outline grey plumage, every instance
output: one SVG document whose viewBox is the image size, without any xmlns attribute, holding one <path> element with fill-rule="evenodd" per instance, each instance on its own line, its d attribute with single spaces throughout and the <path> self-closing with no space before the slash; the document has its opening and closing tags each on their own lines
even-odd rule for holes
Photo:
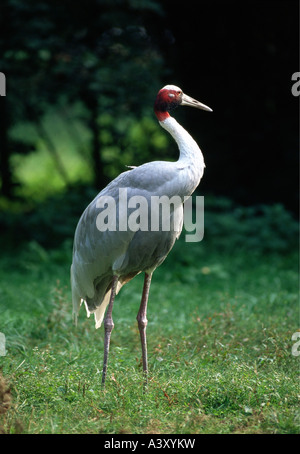
<svg viewBox="0 0 300 454">
<path fill-rule="evenodd" d="M 88 315 L 94 313 L 97 328 L 101 325 L 106 307 L 110 303 L 105 341 L 106 357 L 103 370 L 103 384 L 105 380 L 110 335 L 113 325 L 111 316 L 114 292 L 118 293 L 122 286 L 140 272 L 144 272 L 146 277 L 141 307 L 138 316 L 138 321 L 142 339 L 144 372 L 147 372 L 146 344 L 145 340 L 146 308 L 152 272 L 164 261 L 182 231 L 184 197 L 190 196 L 198 185 L 203 174 L 205 165 L 201 151 L 192 137 L 168 114 L 168 105 L 189 105 L 206 110 L 212 110 L 187 96 L 176 86 L 169 85 L 160 90 L 156 100 L 155 112 L 161 126 L 169 132 L 178 144 L 180 155 L 177 162 L 153 161 L 123 172 L 98 194 L 86 209 L 79 220 L 75 233 L 71 274 L 73 309 L 76 318 L 81 302 L 85 303 Z M 140 195 L 147 201 L 148 230 L 133 231 L 129 228 L 119 229 L 119 209 L 126 212 L 126 223 L 135 208 L 124 207 L 124 202 L 120 201 L 120 190 L 126 190 L 127 200 Z M 169 201 L 173 196 L 179 198 L 180 203 L 170 208 L 170 230 L 162 229 L 162 219 L 160 214 L 158 230 L 151 230 L 151 204 L 154 196 L 158 197 L 167 196 Z M 114 199 L 116 216 L 116 230 L 100 231 L 97 227 L 97 217 L 104 208 L 105 197 Z M 101 200 L 102 208 L 98 207 Z M 175 219 L 179 221 L 176 225 Z"/>
</svg>

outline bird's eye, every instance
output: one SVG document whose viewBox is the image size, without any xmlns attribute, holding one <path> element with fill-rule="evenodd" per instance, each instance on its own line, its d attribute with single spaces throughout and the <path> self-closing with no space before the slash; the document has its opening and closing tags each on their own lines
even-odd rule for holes
<svg viewBox="0 0 300 454">
<path fill-rule="evenodd" d="M 177 91 L 177 95 L 181 95 L 182 93 L 182 91 Z"/>
</svg>

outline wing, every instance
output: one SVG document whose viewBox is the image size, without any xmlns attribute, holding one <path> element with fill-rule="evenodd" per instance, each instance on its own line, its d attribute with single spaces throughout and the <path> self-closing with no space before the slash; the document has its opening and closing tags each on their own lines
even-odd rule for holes
<svg viewBox="0 0 300 454">
<path fill-rule="evenodd" d="M 176 213 L 179 217 L 179 228 L 175 231 L 162 231 L 161 224 L 158 231 L 134 231 L 128 228 L 120 231 L 119 224 L 122 215 L 119 209 L 125 205 L 119 194 L 126 195 L 127 201 L 134 196 L 142 196 L 148 203 L 148 221 L 150 222 L 151 197 L 165 195 L 172 197 L 177 191 L 178 172 L 180 169 L 176 168 L 176 163 L 160 162 L 151 162 L 121 174 L 99 193 L 86 209 L 80 219 L 75 232 L 71 278 L 73 305 L 73 311 L 76 315 L 82 300 L 86 303 L 87 313 L 96 312 L 96 326 L 100 326 L 106 306 L 109 300 L 112 277 L 114 273 L 120 275 L 118 290 L 127 281 L 136 275 L 139 271 L 153 270 L 164 260 L 182 230 L 182 204 L 170 214 L 172 219 Z M 103 214 L 107 209 L 107 220 L 110 212 L 112 221 L 116 221 L 116 229 L 111 228 L 101 231 L 97 221 Z M 125 222 L 132 211 L 125 214 Z M 119 190 L 124 190 L 123 194 Z"/>
<path fill-rule="evenodd" d="M 102 210 L 97 206 L 100 196 L 104 197 L 108 195 L 118 202 L 118 199 L 113 191 L 106 189 L 99 193 L 86 209 L 79 220 L 75 233 L 73 251 L 73 259 L 71 269 L 71 278 L 73 305 L 73 313 L 78 313 L 81 300 L 85 301 L 88 312 L 94 312 L 104 299 L 109 292 L 114 269 L 114 264 L 117 265 L 121 260 L 134 233 L 130 231 L 109 231 L 111 230 L 100 231 L 97 226 L 97 218 Z M 118 203 L 116 203 L 116 210 L 117 212 Z"/>
</svg>

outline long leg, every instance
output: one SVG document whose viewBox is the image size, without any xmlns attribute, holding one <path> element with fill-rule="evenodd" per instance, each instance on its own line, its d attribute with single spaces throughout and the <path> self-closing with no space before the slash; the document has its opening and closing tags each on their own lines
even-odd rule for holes
<svg viewBox="0 0 300 454">
<path fill-rule="evenodd" d="M 148 367 L 147 358 L 147 352 L 146 331 L 146 327 L 148 322 L 147 317 L 147 305 L 152 275 L 152 273 L 150 274 L 145 273 L 143 292 L 140 306 L 139 311 L 137 315 L 137 320 L 140 333 L 142 352 L 143 370 L 145 377 L 145 384 L 147 384 Z"/>
<path fill-rule="evenodd" d="M 104 321 L 105 336 L 104 337 L 104 359 L 103 364 L 102 381 L 102 385 L 106 384 L 105 383 L 107 368 L 108 359 L 110 342 L 111 333 L 114 327 L 112 316 L 112 312 L 114 299 L 116 294 L 116 290 L 118 281 L 118 276 L 113 276 L 111 292 L 110 299 L 106 315 Z"/>
</svg>

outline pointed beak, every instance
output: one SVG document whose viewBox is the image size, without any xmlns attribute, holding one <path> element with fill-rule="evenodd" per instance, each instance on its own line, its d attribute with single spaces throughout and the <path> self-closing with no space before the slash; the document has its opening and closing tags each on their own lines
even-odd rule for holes
<svg viewBox="0 0 300 454">
<path fill-rule="evenodd" d="M 189 106 L 193 107 L 207 111 L 212 112 L 212 109 L 207 106 L 204 104 L 194 99 L 187 95 L 183 94 L 182 96 L 182 100 L 181 105 Z"/>
</svg>

